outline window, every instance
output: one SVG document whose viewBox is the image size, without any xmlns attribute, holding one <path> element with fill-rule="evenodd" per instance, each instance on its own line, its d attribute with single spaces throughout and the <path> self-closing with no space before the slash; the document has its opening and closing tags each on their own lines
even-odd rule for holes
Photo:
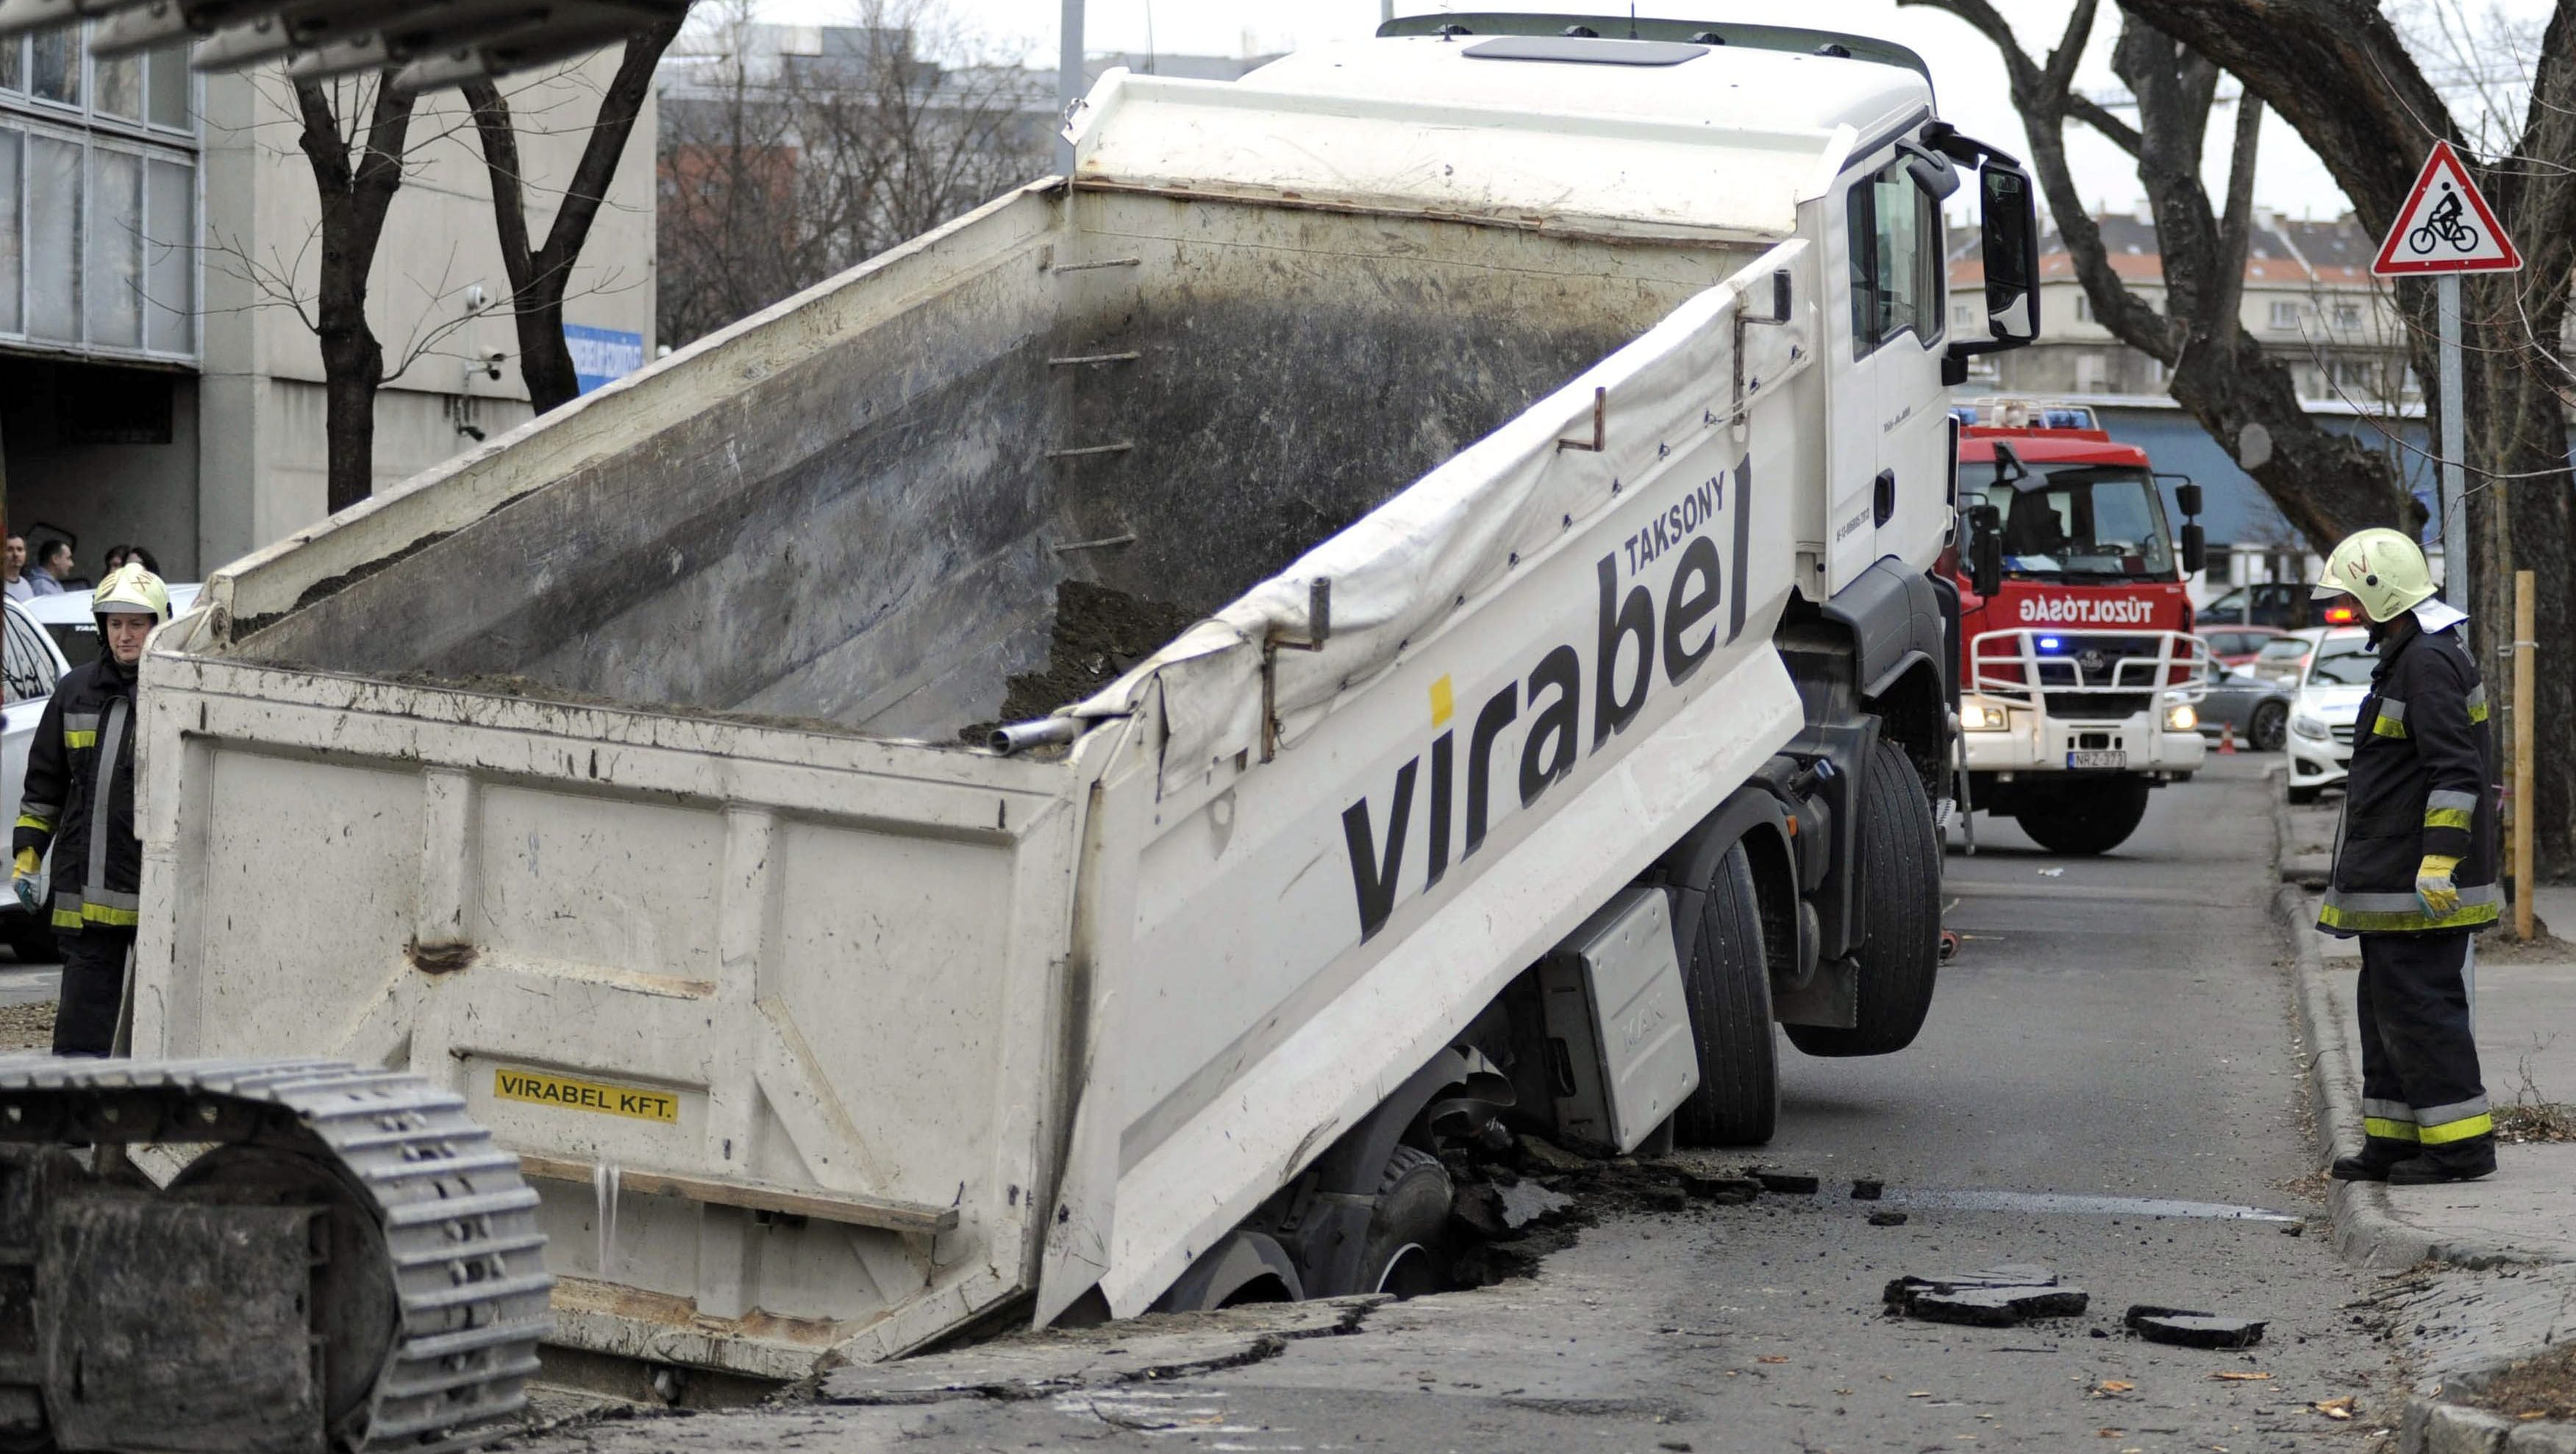
<svg viewBox="0 0 2576 1454">
<path fill-rule="evenodd" d="M 2078 321 L 2090 322 L 2094 321 L 2094 312 L 2089 293 L 2079 290 L 2075 299 L 2074 314 Z"/>
<path fill-rule="evenodd" d="M 38 635 L 40 629 L 22 613 L 11 610 L 6 613 L 5 646 L 0 648 L 0 677 L 5 677 L 5 704 L 13 706 L 21 702 L 44 697 L 52 693 L 56 680 L 53 658 Z"/>
<path fill-rule="evenodd" d="M 2293 330 L 2298 328 L 2300 323 L 2300 307 L 2296 301 L 2273 301 L 2269 307 L 2269 327 L 2278 330 Z"/>
<path fill-rule="evenodd" d="M 1943 336 L 1942 223 L 1936 207 L 1900 165 L 1893 164 L 1853 185 L 1848 194 L 1850 267 L 1855 357 L 1865 356 L 1900 333 L 1911 331 L 1925 347 Z"/>
<path fill-rule="evenodd" d="M 1977 323 L 1976 306 L 1973 302 L 1961 301 L 1953 304 L 1951 311 L 1952 326 L 1973 331 Z"/>
<path fill-rule="evenodd" d="M 92 59 L 77 29 L 0 41 L 0 338 L 65 345 L 99 354 L 194 356 L 198 230 L 195 89 L 185 40 L 122 58 Z"/>
<path fill-rule="evenodd" d="M 2340 330 L 2359 330 L 2362 322 L 2361 310 L 2358 304 L 2338 302 L 2333 309 L 2333 326 Z"/>
</svg>

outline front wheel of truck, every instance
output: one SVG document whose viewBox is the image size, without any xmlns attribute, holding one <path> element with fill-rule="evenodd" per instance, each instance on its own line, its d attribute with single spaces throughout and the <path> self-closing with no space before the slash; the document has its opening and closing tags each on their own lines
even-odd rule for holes
<svg viewBox="0 0 2576 1454">
<path fill-rule="evenodd" d="M 1867 936 L 1856 956 L 1859 968 L 1856 1023 L 1848 1028 L 1792 1024 L 1785 1027 L 1790 1040 L 1805 1054 L 1822 1057 L 1881 1055 L 1902 1050 L 1914 1040 L 1927 1014 L 1938 972 L 1942 840 L 1921 778 L 1900 746 L 1881 740 L 1871 763 L 1859 848 L 1868 900 Z"/>
<path fill-rule="evenodd" d="M 2042 806 L 2036 804 L 2016 814 L 2020 828 L 2045 849 L 2056 854 L 2090 856 L 2105 853 L 2125 842 L 2141 822 L 2147 809 L 2150 786 L 2143 777 L 2121 777 L 2063 787 Z"/>
<path fill-rule="evenodd" d="M 1444 1290 L 1447 1284 L 1448 1263 L 1446 1231 L 1455 1189 L 1446 1168 L 1435 1156 L 1412 1146 L 1397 1145 L 1389 1157 L 1374 1203 L 1361 1263 L 1358 1291 L 1389 1294 L 1403 1299 Z"/>
<path fill-rule="evenodd" d="M 1675 1139 L 1689 1146 L 1753 1145 L 1767 1142 L 1774 1135 L 1779 1103 L 1769 970 L 1755 883 L 1746 849 L 1738 842 L 1721 857 L 1701 893 L 1701 920 L 1688 962 L 1683 967 L 1684 985 L 1701 1082 L 1676 1113 Z"/>
</svg>

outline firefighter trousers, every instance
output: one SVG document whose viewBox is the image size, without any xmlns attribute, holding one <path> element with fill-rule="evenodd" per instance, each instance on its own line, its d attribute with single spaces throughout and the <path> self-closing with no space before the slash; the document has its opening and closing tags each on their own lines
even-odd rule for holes
<svg viewBox="0 0 2576 1454">
<path fill-rule="evenodd" d="M 53 1052 L 59 1056 L 108 1056 L 112 1051 L 126 985 L 127 963 L 137 935 L 133 929 L 94 926 L 60 934 L 57 941 L 63 962 L 59 1002 L 54 1029 Z"/>
<path fill-rule="evenodd" d="M 2450 1166 L 2493 1166 L 2493 1124 L 2477 1061 L 2467 977 L 2473 936 L 2464 932 L 2359 935 L 2362 965 L 2356 992 L 2362 1054 L 2366 1155 L 2382 1164 L 2420 1154 Z"/>
</svg>

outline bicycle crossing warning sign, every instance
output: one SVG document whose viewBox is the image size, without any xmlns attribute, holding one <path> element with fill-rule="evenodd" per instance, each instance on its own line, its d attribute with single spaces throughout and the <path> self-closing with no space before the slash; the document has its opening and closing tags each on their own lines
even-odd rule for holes
<svg viewBox="0 0 2576 1454">
<path fill-rule="evenodd" d="M 2437 142 L 2401 212 L 2392 226 L 2373 265 L 2372 272 L 2380 276 L 2521 270 L 2523 260 L 2448 142 Z"/>
</svg>

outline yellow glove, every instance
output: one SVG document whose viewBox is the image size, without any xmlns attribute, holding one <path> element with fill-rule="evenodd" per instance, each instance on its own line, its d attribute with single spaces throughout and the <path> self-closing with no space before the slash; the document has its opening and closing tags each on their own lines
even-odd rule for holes
<svg viewBox="0 0 2576 1454">
<path fill-rule="evenodd" d="M 36 912 L 38 900 L 35 880 L 40 868 L 40 855 L 35 848 L 19 850 L 13 862 L 12 890 L 23 908 L 30 913 Z"/>
<path fill-rule="evenodd" d="M 2459 907 L 2459 895 L 2452 877 L 2459 861 L 2457 857 L 2428 854 L 2422 858 L 2415 886 L 2417 896 L 2429 915 L 2439 918 L 2453 914 Z"/>
</svg>

